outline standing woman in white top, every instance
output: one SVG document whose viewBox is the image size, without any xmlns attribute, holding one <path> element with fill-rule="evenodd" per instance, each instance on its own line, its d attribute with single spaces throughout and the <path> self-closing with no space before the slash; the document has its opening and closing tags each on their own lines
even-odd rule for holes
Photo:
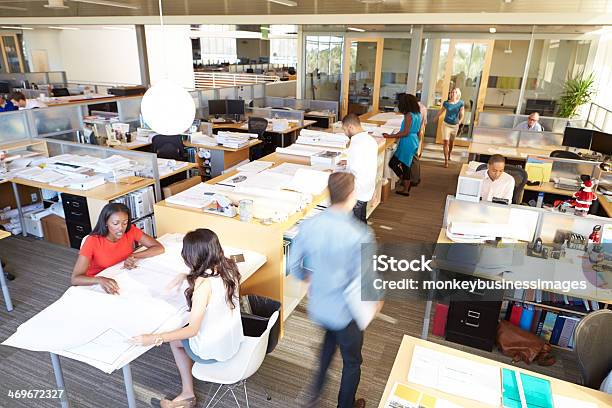
<svg viewBox="0 0 612 408">
<path fill-rule="evenodd" d="M 445 112 L 445 116 L 442 125 L 442 131 L 444 142 L 444 158 L 445 162 L 444 167 L 448 167 L 448 163 L 451 158 L 452 151 L 454 144 L 454 140 L 458 133 L 459 127 L 463 121 L 465 112 L 464 107 L 464 103 L 461 99 L 461 92 L 459 88 L 453 88 L 450 93 L 449 100 L 445 101 L 442 107 L 436 116 L 434 121 L 438 120 L 442 113 Z"/>
<path fill-rule="evenodd" d="M 240 274 L 236 263 L 225 256 L 217 236 L 214 232 L 208 229 L 197 229 L 186 234 L 183 240 L 182 258 L 191 270 L 186 277 L 188 285 L 185 294 L 190 311 L 189 324 L 183 328 L 159 334 L 148 334 L 135 337 L 132 341 L 143 346 L 160 345 L 165 342 L 169 342 L 181 377 L 182 391 L 174 400 L 163 399 L 160 404 L 162 408 L 194 408 L 196 404 L 191 371 L 194 361 L 201 363 L 211 363 L 228 360 L 236 354 L 243 339 L 243 333 L 239 303 L 239 290 Z"/>
</svg>

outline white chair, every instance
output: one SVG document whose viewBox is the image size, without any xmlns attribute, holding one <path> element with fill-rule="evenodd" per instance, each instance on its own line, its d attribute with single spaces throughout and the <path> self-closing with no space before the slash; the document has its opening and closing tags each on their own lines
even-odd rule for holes
<svg viewBox="0 0 612 408">
<path fill-rule="evenodd" d="M 214 383 L 219 385 L 212 398 L 206 406 L 206 408 L 215 406 L 230 391 L 238 407 L 241 408 L 234 392 L 235 387 L 243 386 L 246 400 L 247 408 L 249 407 L 248 396 L 246 384 L 247 379 L 253 375 L 260 367 L 265 357 L 270 331 L 279 317 L 279 312 L 275 311 L 269 319 L 265 332 L 259 337 L 245 337 L 236 355 L 229 360 L 210 364 L 203 364 L 195 363 L 192 369 L 192 373 L 195 378 L 202 381 Z M 218 400 L 211 406 L 222 387 L 226 387 L 225 391 L 221 394 Z"/>
</svg>

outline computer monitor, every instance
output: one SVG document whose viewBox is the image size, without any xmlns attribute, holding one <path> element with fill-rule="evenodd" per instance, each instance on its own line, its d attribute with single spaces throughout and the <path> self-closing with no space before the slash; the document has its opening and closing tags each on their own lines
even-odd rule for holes
<svg viewBox="0 0 612 408">
<path fill-rule="evenodd" d="M 68 88 L 62 87 L 64 88 L 53 88 L 51 91 L 53 97 L 59 97 L 70 96 L 70 94 Z"/>
<path fill-rule="evenodd" d="M 590 149 L 593 130 L 589 129 L 573 127 L 568 127 L 565 128 L 563 140 L 562 145 L 565 146 L 584 149 Z"/>
<path fill-rule="evenodd" d="M 227 113 L 227 105 L 226 100 L 209 100 L 208 103 L 209 111 L 209 115 L 216 115 L 214 116 L 222 115 L 226 115 Z"/>
<path fill-rule="evenodd" d="M 245 112 L 245 101 L 241 99 L 237 99 L 233 100 L 228 98 L 227 103 L 227 114 L 232 115 L 243 115 Z"/>
<path fill-rule="evenodd" d="M 8 94 L 11 92 L 10 87 L 10 85 L 8 81 L 0 81 L 0 95 L 4 94 Z"/>
<path fill-rule="evenodd" d="M 593 131 L 592 140 L 590 148 L 593 151 L 601 153 L 605 155 L 612 155 L 612 134 L 610 134 L 598 131 Z"/>
</svg>

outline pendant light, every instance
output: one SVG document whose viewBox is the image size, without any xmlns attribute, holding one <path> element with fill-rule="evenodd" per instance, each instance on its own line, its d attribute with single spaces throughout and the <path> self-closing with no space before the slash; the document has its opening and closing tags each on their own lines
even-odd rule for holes
<svg viewBox="0 0 612 408">
<path fill-rule="evenodd" d="M 192 124 L 195 117 L 195 105 L 192 97 L 185 89 L 172 81 L 168 79 L 165 27 L 163 21 L 162 0 L 159 0 L 161 35 L 163 43 L 165 74 L 165 78 L 159 81 L 148 89 L 144 95 L 141 104 L 141 111 L 144 122 L 155 132 L 162 135 L 176 135 L 185 132 Z"/>
</svg>

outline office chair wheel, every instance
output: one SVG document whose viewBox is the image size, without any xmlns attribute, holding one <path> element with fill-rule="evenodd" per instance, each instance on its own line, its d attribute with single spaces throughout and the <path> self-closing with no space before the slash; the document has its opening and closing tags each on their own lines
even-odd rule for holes
<svg viewBox="0 0 612 408">
<path fill-rule="evenodd" d="M 4 272 L 5 276 L 8 281 L 12 281 L 16 279 L 15 275 L 12 274 L 8 272 Z"/>
</svg>

